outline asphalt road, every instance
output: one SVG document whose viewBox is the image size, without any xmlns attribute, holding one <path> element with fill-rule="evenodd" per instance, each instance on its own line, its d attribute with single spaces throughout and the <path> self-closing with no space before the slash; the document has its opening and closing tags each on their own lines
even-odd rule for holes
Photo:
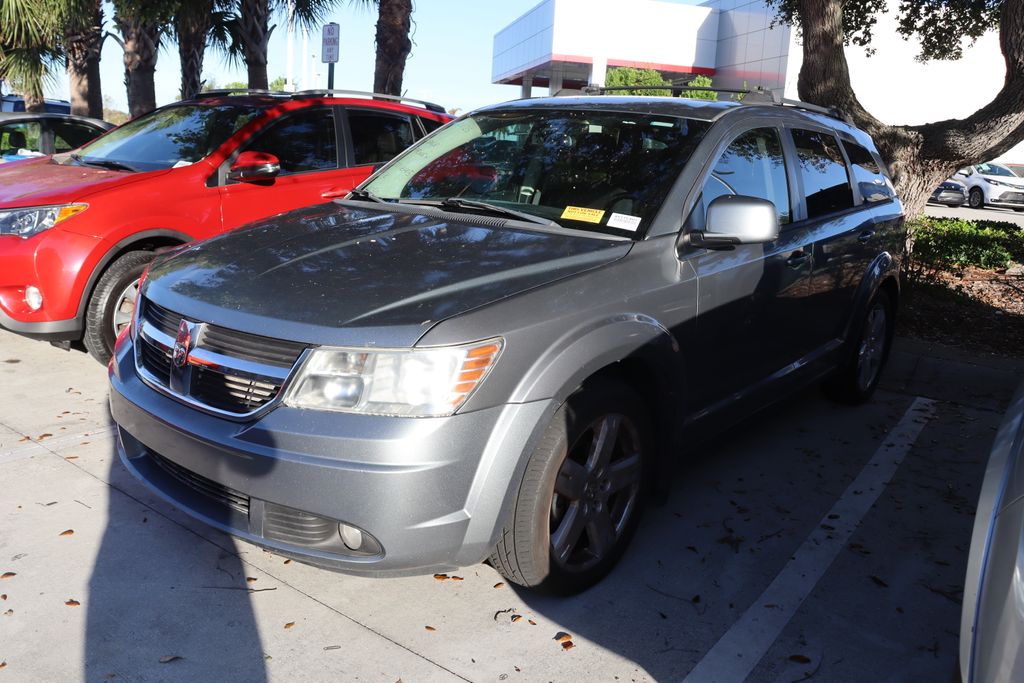
<svg viewBox="0 0 1024 683">
<path fill-rule="evenodd" d="M 1013 222 L 1024 229 L 1024 212 L 1017 212 L 1011 209 L 993 208 L 973 209 L 967 206 L 953 208 L 934 204 L 927 204 L 925 211 L 926 215 L 941 217 L 960 218 L 972 220 L 989 220 Z"/>
<path fill-rule="evenodd" d="M 667 500 L 649 509 L 627 557 L 604 583 L 573 599 L 552 599 L 509 588 L 488 565 L 469 566 L 447 578 L 364 579 L 330 573 L 284 559 L 206 528 L 148 493 L 117 462 L 105 400 L 105 372 L 86 356 L 0 333 L 0 652 L 1 680 L 188 680 L 573 681 L 783 681 L 948 680 L 954 667 L 963 581 L 975 502 L 995 429 L 1024 365 L 900 342 L 877 398 L 857 409 L 834 405 L 812 389 L 742 425 L 711 446 L 684 451 Z M 571 650 L 555 640 L 563 632 L 571 635 Z"/>
</svg>

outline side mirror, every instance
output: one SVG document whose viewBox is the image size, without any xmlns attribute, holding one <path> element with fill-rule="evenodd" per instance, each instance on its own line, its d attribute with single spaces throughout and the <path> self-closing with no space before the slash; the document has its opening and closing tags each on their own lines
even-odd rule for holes
<svg viewBox="0 0 1024 683">
<path fill-rule="evenodd" d="M 740 244 L 760 244 L 778 239 L 779 227 L 777 210 L 773 202 L 758 198 L 739 195 L 727 195 L 719 197 L 712 201 L 707 211 L 705 231 L 692 231 L 683 235 L 683 245 L 713 249 L 731 249 Z"/>
<path fill-rule="evenodd" d="M 269 153 L 254 151 L 244 151 L 239 154 L 232 164 L 227 175 L 227 179 L 239 182 L 254 182 L 269 181 L 275 178 L 280 172 L 280 160 L 274 155 Z"/>
</svg>

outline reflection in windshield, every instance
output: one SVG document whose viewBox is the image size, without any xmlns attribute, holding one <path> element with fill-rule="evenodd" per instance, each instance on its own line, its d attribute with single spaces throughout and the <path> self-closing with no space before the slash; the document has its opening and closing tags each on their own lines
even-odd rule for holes
<svg viewBox="0 0 1024 683">
<path fill-rule="evenodd" d="M 259 113 L 259 109 L 249 106 L 180 105 L 163 108 L 127 123 L 80 149 L 75 159 L 83 163 L 112 162 L 122 166 L 144 171 L 156 170 L 191 164 L 207 156 Z"/>
<path fill-rule="evenodd" d="M 383 199 L 439 201 L 451 197 L 483 201 L 549 219 L 565 226 L 640 237 L 655 215 L 666 194 L 710 124 L 677 117 L 623 112 L 557 111 L 486 112 L 453 122 L 402 156 L 365 187 Z"/>
</svg>

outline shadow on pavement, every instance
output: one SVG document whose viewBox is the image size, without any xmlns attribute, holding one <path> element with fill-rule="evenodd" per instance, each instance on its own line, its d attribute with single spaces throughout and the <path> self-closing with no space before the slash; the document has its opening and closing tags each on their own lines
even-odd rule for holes
<svg viewBox="0 0 1024 683">
<path fill-rule="evenodd" d="M 243 567 L 228 536 L 221 537 L 222 548 L 179 525 L 137 499 L 140 486 L 123 467 L 114 448 L 110 457 L 108 522 L 91 575 L 87 616 L 85 681 L 124 680 L 242 680 L 255 682 L 267 680 L 264 658 Z"/>
</svg>

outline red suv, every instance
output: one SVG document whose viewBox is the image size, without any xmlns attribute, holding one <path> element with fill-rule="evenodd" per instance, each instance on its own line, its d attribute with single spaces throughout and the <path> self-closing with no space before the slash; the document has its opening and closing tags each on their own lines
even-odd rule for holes
<svg viewBox="0 0 1024 683">
<path fill-rule="evenodd" d="M 344 195 L 369 176 L 373 169 L 451 119 L 439 105 L 400 98 L 345 91 L 309 91 L 297 93 L 213 91 L 193 100 L 165 106 L 115 129 L 74 152 L 6 164 L 0 167 L 0 328 L 67 347 L 78 340 L 102 363 L 109 358 L 116 336 L 130 321 L 138 278 L 156 250 L 202 239 L 264 217 Z"/>
</svg>

